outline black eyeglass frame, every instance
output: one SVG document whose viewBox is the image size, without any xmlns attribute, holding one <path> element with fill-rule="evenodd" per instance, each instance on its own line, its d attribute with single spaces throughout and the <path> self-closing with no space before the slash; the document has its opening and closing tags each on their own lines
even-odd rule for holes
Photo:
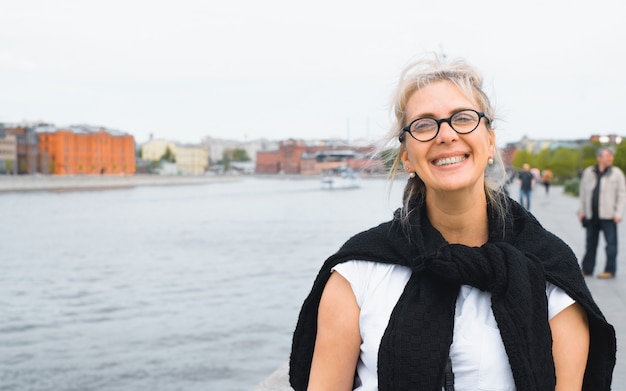
<svg viewBox="0 0 626 391">
<path fill-rule="evenodd" d="M 468 134 L 472 132 L 477 129 L 480 124 L 482 118 L 486 118 L 489 123 L 491 121 L 489 117 L 483 112 L 479 112 L 473 109 L 463 109 L 465 110 L 460 110 L 452 114 L 450 117 L 446 118 L 438 119 L 421 117 L 414 120 L 402 129 L 402 133 L 399 138 L 400 142 L 404 142 L 405 133 L 408 132 L 411 137 L 417 141 L 423 142 L 427 142 L 432 140 L 436 138 L 440 130 L 442 122 L 446 122 L 457 134 Z M 416 122 L 425 119 L 429 119 L 435 121 L 437 124 L 437 130 L 431 139 L 424 140 L 420 140 L 416 138 L 410 130 L 412 125 Z M 452 118 L 458 114 L 467 111 L 472 111 L 478 115 L 478 120 L 476 126 L 472 129 L 468 131 L 464 132 L 458 131 L 452 124 Z"/>
</svg>

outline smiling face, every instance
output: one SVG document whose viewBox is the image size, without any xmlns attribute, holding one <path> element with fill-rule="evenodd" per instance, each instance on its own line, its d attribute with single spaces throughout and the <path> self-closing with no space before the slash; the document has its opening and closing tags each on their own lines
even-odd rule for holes
<svg viewBox="0 0 626 391">
<path fill-rule="evenodd" d="M 495 156 L 495 135 L 487 129 L 487 120 L 483 118 L 477 129 L 467 134 L 458 134 L 446 122 L 442 123 L 438 134 L 432 141 L 420 142 L 407 135 L 401 158 L 407 171 L 416 172 L 424 182 L 427 193 L 467 191 L 484 196 L 484 171 L 489 159 Z M 470 109 L 482 111 L 474 102 L 470 101 L 456 85 L 449 81 L 444 80 L 435 82 L 416 91 L 410 97 L 406 106 L 406 124 L 418 118 L 446 118 L 461 110 Z"/>
</svg>

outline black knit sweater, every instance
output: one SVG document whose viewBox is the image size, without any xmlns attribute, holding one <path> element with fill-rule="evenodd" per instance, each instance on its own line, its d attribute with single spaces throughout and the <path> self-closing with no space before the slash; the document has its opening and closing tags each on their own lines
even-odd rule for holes
<svg viewBox="0 0 626 391">
<path fill-rule="evenodd" d="M 290 382 L 295 390 L 306 390 L 317 330 L 317 312 L 322 292 L 334 266 L 351 259 L 403 265 L 411 268 L 413 272 L 393 311 L 379 348 L 378 363 L 379 390 L 384 391 L 417 390 L 441 391 L 442 377 L 452 340 L 455 302 L 461 285 L 469 285 L 492 293 L 492 309 L 504 343 L 518 391 L 553 391 L 556 382 L 552 351 L 552 340 L 548 321 L 545 282 L 549 281 L 562 289 L 587 311 L 590 331 L 590 349 L 583 387 L 585 391 L 609 391 L 616 352 L 615 330 L 606 320 L 594 301 L 581 274 L 575 255 L 565 243 L 544 229 L 532 215 L 509 198 L 507 217 L 503 224 L 496 213 L 489 208 L 489 239 L 485 245 L 478 247 L 448 244 L 429 222 L 423 207 L 411 216 L 408 225 L 400 223 L 400 211 L 396 212 L 393 220 L 356 235 L 324 263 L 302 308 L 294 334 L 290 363 Z"/>
</svg>

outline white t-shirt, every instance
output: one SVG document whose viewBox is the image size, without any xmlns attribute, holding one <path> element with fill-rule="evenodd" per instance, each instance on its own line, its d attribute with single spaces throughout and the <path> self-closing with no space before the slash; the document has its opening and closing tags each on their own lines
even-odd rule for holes
<svg viewBox="0 0 626 391">
<path fill-rule="evenodd" d="M 457 298 L 455 315 L 453 340 L 450 350 L 456 391 L 515 391 L 512 373 L 500 334 L 491 307 L 491 294 L 463 284 Z M 360 382 L 355 389 L 361 391 L 378 391 L 377 361 L 379 345 L 389 320 L 390 316 L 412 273 L 411 269 L 404 266 L 362 261 L 350 261 L 337 265 L 334 269 L 349 281 L 360 309 L 360 330 L 362 341 L 357 371 Z M 547 282 L 546 291 L 548 302 L 549 320 L 574 302 L 563 290 Z"/>
</svg>

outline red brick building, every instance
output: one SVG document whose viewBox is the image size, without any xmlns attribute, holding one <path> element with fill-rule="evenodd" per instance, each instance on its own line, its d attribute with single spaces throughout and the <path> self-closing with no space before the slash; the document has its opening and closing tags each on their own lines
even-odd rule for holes
<svg viewBox="0 0 626 391">
<path fill-rule="evenodd" d="M 280 173 L 291 174 L 300 174 L 301 170 L 301 166 L 302 154 L 308 149 L 303 141 L 290 140 L 281 142 L 278 151 L 261 151 L 257 152 L 256 169 L 256 173 L 267 174 L 276 174 Z"/>
<path fill-rule="evenodd" d="M 256 157 L 256 168 L 254 172 L 264 174 L 275 174 L 280 173 L 282 169 L 280 149 L 274 151 L 258 151 Z"/>
</svg>

